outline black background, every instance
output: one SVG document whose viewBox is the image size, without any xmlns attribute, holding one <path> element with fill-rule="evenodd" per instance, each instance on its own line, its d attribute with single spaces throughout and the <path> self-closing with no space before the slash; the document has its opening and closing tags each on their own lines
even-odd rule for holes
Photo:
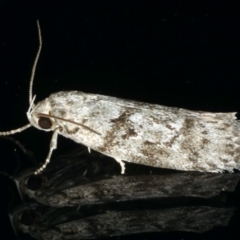
<svg viewBox="0 0 240 240">
<path fill-rule="evenodd" d="M 240 70 L 239 65 L 240 51 L 240 25 L 238 8 L 229 1 L 122 1 L 88 1 L 84 0 L 74 1 L 10 1 L 0 1 L 0 109 L 0 130 L 5 131 L 17 128 L 27 123 L 26 112 L 29 106 L 28 101 L 28 88 L 30 75 L 33 62 L 38 46 L 36 20 L 39 19 L 42 31 L 43 48 L 38 65 L 32 94 L 37 94 L 37 101 L 42 100 L 50 94 L 63 90 L 77 90 L 94 93 L 195 110 L 228 112 L 235 111 L 240 112 L 239 93 Z M 205 234 L 183 233 L 161 233 L 156 235 L 150 234 L 143 237 L 143 239 L 153 239 L 157 237 L 163 239 L 240 239 L 239 223 L 239 211 L 231 221 L 229 227 L 216 229 Z M 40 162 L 44 159 L 48 151 L 51 134 L 39 131 L 35 129 L 30 129 L 15 136 L 27 148 L 34 152 L 35 156 Z M 25 159 L 14 143 L 1 139 L 0 169 L 12 175 L 19 164 L 19 158 L 24 169 Z M 9 238 L 14 236 L 7 217 L 8 207 L 12 198 L 12 194 L 9 188 L 10 182 L 6 177 L 1 176 L 1 214 L 0 237 L 7 233 Z M 74 143 L 60 137 L 58 150 L 54 153 L 57 155 L 70 149 Z M 233 198 L 233 203 L 239 207 L 238 202 Z"/>
</svg>

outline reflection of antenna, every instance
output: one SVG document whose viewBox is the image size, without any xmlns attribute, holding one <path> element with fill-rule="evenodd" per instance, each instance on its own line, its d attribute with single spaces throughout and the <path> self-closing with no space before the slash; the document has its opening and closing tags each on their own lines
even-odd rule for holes
<svg viewBox="0 0 240 240">
<path fill-rule="evenodd" d="M 17 140 L 13 138 L 8 136 L 5 136 L 0 138 L 5 139 L 12 141 L 10 142 L 12 142 L 17 145 L 24 154 L 30 161 L 31 165 L 35 166 L 39 164 L 37 162 L 36 160 L 33 152 L 27 149 Z M 14 183 L 16 179 L 14 177 L 18 174 L 19 174 L 21 166 L 21 161 L 19 159 L 19 154 L 18 156 L 17 151 L 14 151 L 14 154 L 17 159 L 17 164 L 13 166 L 16 166 L 12 175 L 14 176 L 12 176 L 8 175 L 8 174 L 1 171 L 0 170 L 0 174 L 5 176 L 14 181 Z"/>
<path fill-rule="evenodd" d="M 18 151 L 14 151 L 14 156 L 15 154 L 17 164 L 14 164 L 14 168 L 12 168 L 13 173 L 10 174 L 1 170 L 0 175 L 1 179 L 5 177 L 8 179 L 4 181 L 6 190 L 3 190 L 8 199 L 9 199 L 7 204 L 5 207 L 7 212 L 9 212 L 16 207 L 16 203 L 19 202 L 19 195 L 22 201 L 24 201 L 24 200 L 19 184 L 19 180 L 16 178 L 17 172 L 18 174 L 21 166 L 21 161 L 19 160 L 19 156 L 17 152 Z M 5 139 L 10 140 L 10 141 L 15 143 L 24 153 L 25 154 L 30 155 L 30 152 L 32 156 L 32 152 L 28 151 L 20 142 L 11 137 L 1 137 L 1 139 Z M 10 215 L 9 216 L 11 225 L 16 236 L 18 236 L 19 233 Z M 17 194 L 16 189 L 17 188 L 19 194 Z M 11 183 L 15 184 L 14 185 L 13 187 Z"/>
<path fill-rule="evenodd" d="M 26 179 L 27 179 L 32 176 L 34 176 L 34 169 L 36 168 L 31 169 L 27 169 L 29 170 L 23 172 L 19 175 L 20 170 L 21 166 L 21 161 L 19 160 L 19 156 L 15 150 L 14 154 L 16 157 L 17 164 L 14 164 L 15 168 L 12 174 L 8 174 L 7 172 L 0 171 L 0 176 L 2 176 L 6 177 L 11 181 L 13 182 L 18 191 L 18 193 L 22 201 L 25 202 L 25 197 L 26 199 L 25 193 L 22 188 L 27 188 L 26 184 Z M 11 137 L 2 137 L 0 138 L 9 140 L 18 146 L 23 152 L 31 161 L 35 165 L 37 164 L 36 163 L 34 155 L 32 151 L 28 150 L 17 140 Z M 9 213 L 14 207 L 15 209 L 16 200 L 18 197 L 16 194 L 15 188 L 12 187 L 8 184 L 7 186 L 10 193 L 11 199 L 8 205 L 8 207 Z M 11 216 L 9 215 L 12 226 L 17 237 L 17 229 L 16 229 L 14 224 L 13 224 Z"/>
</svg>

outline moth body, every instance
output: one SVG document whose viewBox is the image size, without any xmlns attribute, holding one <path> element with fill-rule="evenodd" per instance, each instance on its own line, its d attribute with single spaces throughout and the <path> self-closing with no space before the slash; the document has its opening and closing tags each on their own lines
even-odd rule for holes
<svg viewBox="0 0 240 240">
<path fill-rule="evenodd" d="M 225 170 L 231 171 L 235 168 L 240 168 L 240 140 L 239 135 L 240 125 L 235 116 L 235 113 L 217 113 L 199 112 L 151 104 L 94 94 L 89 94 L 77 91 L 70 91 L 66 92 L 60 92 L 50 95 L 50 97 L 40 102 L 33 108 L 29 120 L 33 126 L 46 131 L 58 129 L 57 133 L 115 159 L 121 164 L 123 174 L 124 172 L 124 165 L 122 161 L 126 161 L 150 166 L 181 170 L 211 172 L 221 172 Z M 43 116 L 51 121 L 51 128 L 47 129 L 42 128 L 39 124 L 42 117 Z"/>
</svg>

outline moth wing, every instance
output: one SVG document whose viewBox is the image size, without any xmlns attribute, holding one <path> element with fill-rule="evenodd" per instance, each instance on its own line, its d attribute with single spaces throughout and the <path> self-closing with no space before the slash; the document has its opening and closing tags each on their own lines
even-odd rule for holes
<svg viewBox="0 0 240 240">
<path fill-rule="evenodd" d="M 213 121 L 218 119 L 229 121 L 236 120 L 236 112 L 231 112 L 223 113 L 219 112 L 215 113 L 214 112 L 196 111 L 173 107 L 169 107 L 155 104 L 148 103 L 125 99 L 100 95 L 98 95 L 99 101 L 107 102 L 109 104 L 113 104 L 113 106 L 118 106 L 124 108 L 128 108 L 141 110 L 146 109 L 144 110 L 165 111 L 175 114 L 180 116 L 191 117 L 201 118 L 206 120 Z"/>
</svg>

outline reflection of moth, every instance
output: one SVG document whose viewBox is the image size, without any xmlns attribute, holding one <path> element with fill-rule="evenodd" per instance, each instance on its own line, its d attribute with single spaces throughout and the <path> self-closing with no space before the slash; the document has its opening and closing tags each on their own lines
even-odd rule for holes
<svg viewBox="0 0 240 240">
<path fill-rule="evenodd" d="M 144 208 L 136 209 L 136 204 L 130 204 L 131 209 L 120 210 L 122 209 L 112 207 L 108 208 L 100 206 L 81 206 L 80 211 L 77 207 L 69 208 L 71 207 L 60 208 L 44 207 L 38 204 L 30 204 L 23 207 L 19 207 L 10 214 L 11 220 L 15 229 L 19 229 L 37 239 L 53 239 L 57 240 L 68 239 L 74 240 L 85 239 L 96 239 L 110 237 L 116 237 L 133 234 L 141 234 L 142 240 L 142 234 L 151 233 L 177 231 L 195 232 L 202 233 L 210 230 L 214 227 L 227 225 L 234 212 L 234 208 L 218 208 L 210 206 L 183 206 L 170 208 L 156 207 L 157 203 L 149 209 L 144 204 Z M 29 219 L 27 223 L 26 225 L 26 219 Z M 129 238 L 121 238 L 123 239 L 130 239 Z"/>
<path fill-rule="evenodd" d="M 10 214 L 12 224 L 17 232 L 21 231 L 30 234 L 35 239 L 88 239 L 128 235 L 133 234 L 141 234 L 141 240 L 149 232 L 181 231 L 198 232 L 206 232 L 217 226 L 226 226 L 235 211 L 229 204 L 225 205 L 228 192 L 233 191 L 240 180 L 240 174 L 220 174 L 193 172 L 184 172 L 168 171 L 156 168 L 142 167 L 135 165 L 127 165 L 130 175 L 117 175 L 119 165 L 111 159 L 94 151 L 90 154 L 81 147 L 70 153 L 52 160 L 45 171 L 40 175 L 35 176 L 31 170 L 25 171 L 15 178 L 15 182 L 21 196 L 25 200 L 31 198 L 30 202 L 16 208 Z"/>
<path fill-rule="evenodd" d="M 179 204 L 179 197 L 211 198 L 220 194 L 220 192 L 230 192 L 234 190 L 240 179 L 240 174 L 216 174 L 212 173 L 164 171 L 161 169 L 145 167 L 138 168 L 138 165 L 133 165 L 127 169 L 130 175 L 121 175 L 117 174 L 119 166 L 111 159 L 93 151 L 91 155 L 85 150 L 83 151 L 76 151 L 67 155 L 52 159 L 46 170 L 40 175 L 34 176 L 32 168 L 20 174 L 15 180 L 19 192 L 23 199 L 27 196 L 42 204 L 54 207 L 75 206 L 75 207 L 94 204 L 105 204 L 113 202 L 136 201 L 154 199 L 161 205 L 164 199 L 172 198 L 171 202 L 173 205 L 173 200 Z"/>
<path fill-rule="evenodd" d="M 60 92 L 53 94 L 49 97 L 35 105 L 32 96 L 32 86 L 34 74 L 41 47 L 41 37 L 39 25 L 38 24 L 40 45 L 34 64 L 30 83 L 29 98 L 30 106 L 27 114 L 30 124 L 18 129 L 7 132 L 0 133 L 0 135 L 7 135 L 22 131 L 31 126 L 46 131 L 53 131 L 49 154 L 44 164 L 36 173 L 41 172 L 46 166 L 50 159 L 52 152 L 57 146 L 57 138 L 58 134 L 62 135 L 108 156 L 112 157 L 120 163 L 123 174 L 125 169 L 123 160 L 130 162 L 157 167 L 191 171 L 221 172 L 225 170 L 231 171 L 235 168 L 240 169 L 240 145 L 239 132 L 240 126 L 235 117 L 235 113 L 216 113 L 198 112 L 175 108 L 167 107 L 94 94 L 89 94 L 77 91 Z"/>
</svg>

